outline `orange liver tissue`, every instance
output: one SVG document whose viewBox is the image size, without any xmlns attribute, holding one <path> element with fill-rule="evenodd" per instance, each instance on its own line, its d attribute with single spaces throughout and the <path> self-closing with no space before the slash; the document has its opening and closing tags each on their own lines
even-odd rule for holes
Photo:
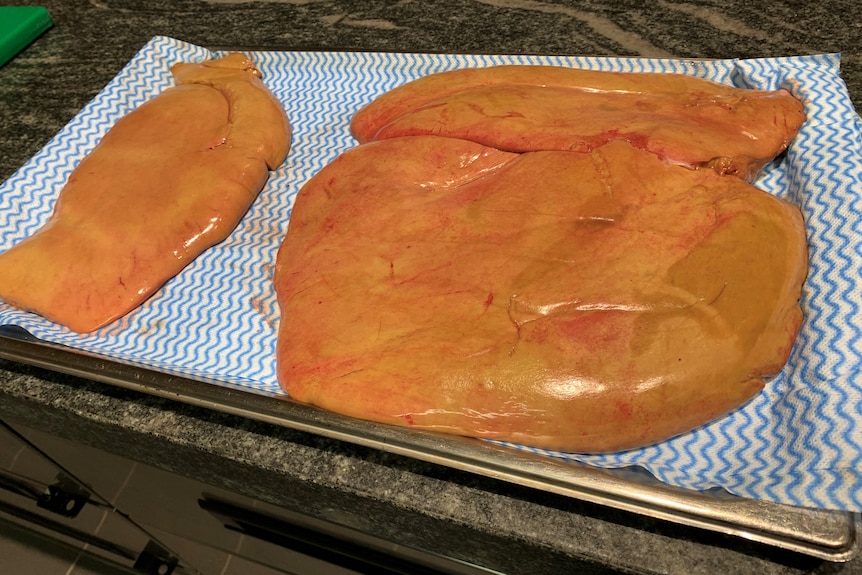
<svg viewBox="0 0 862 575">
<path fill-rule="evenodd" d="M 623 140 L 653 153 L 673 164 L 715 167 L 718 171 L 752 179 L 756 173 L 786 147 L 806 118 L 801 103 L 788 92 L 739 89 L 696 78 L 674 74 L 614 73 L 546 66 L 499 66 L 487 68 L 465 69 L 426 76 L 384 94 L 353 116 L 352 131 L 359 142 L 408 135 L 440 135 L 467 139 L 509 151 L 567 150 L 587 152 L 610 141 Z"/>
<path fill-rule="evenodd" d="M 465 70 L 426 77 L 389 92 L 356 114 L 351 127 L 360 144 L 328 165 L 299 192 L 278 258 L 275 281 L 282 313 L 278 345 L 278 381 L 293 398 L 351 416 L 415 428 L 510 441 L 563 451 L 602 452 L 638 447 L 675 436 L 725 414 L 749 400 L 786 362 L 802 319 L 798 300 L 807 269 L 807 241 L 800 211 L 744 181 L 787 146 L 804 119 L 801 104 L 785 92 L 749 92 L 677 76 L 609 74 L 542 68 L 505 67 L 486 70 Z"/>
<path fill-rule="evenodd" d="M 396 424 L 573 451 L 608 451 L 638 446 L 671 437 L 728 412 L 751 397 L 785 363 L 801 319 L 797 301 L 806 269 L 806 242 L 799 210 L 734 177 L 664 165 L 661 160 L 624 142 L 611 143 L 588 154 L 569 152 L 506 153 L 452 138 L 417 136 L 378 141 L 349 151 L 319 173 L 299 194 L 274 277 L 283 313 L 278 347 L 280 380 L 291 397 L 349 415 Z"/>
<path fill-rule="evenodd" d="M 138 306 L 203 251 L 224 239 L 236 226 L 268 178 L 268 172 L 282 163 L 290 146 L 290 128 L 283 107 L 259 79 L 261 73 L 241 54 L 235 54 L 200 64 L 176 64 L 172 69 L 178 83 L 119 120 L 73 172 L 60 194 L 50 220 L 33 235 L 0 255 L 0 300 L 36 313 L 78 332 L 89 332 L 114 321 Z"/>
</svg>

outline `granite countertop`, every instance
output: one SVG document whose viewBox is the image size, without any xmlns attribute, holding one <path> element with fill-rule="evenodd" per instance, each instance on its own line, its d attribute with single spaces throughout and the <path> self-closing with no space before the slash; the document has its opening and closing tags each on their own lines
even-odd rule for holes
<svg viewBox="0 0 862 575">
<path fill-rule="evenodd" d="M 345 522 L 357 521 L 380 535 L 482 561 L 498 568 L 520 573 L 598 572 L 713 574 L 862 573 L 862 557 L 845 564 L 831 564 L 738 539 L 663 522 L 412 459 L 0 359 L 0 416 L 256 497 Z M 855 1 L 826 1 L 813 4 L 731 0 L 634 2 L 501 0 L 436 2 L 273 1 L 195 0 L 137 2 L 130 0 L 65 0 L 33 3 L 47 7 L 57 24 L 0 71 L 0 180 L 5 179 L 47 142 L 155 35 L 164 35 L 212 48 L 526 53 L 701 58 L 762 57 L 841 51 L 842 72 L 857 110 L 862 102 L 862 51 L 858 40 L 862 19 Z"/>
</svg>

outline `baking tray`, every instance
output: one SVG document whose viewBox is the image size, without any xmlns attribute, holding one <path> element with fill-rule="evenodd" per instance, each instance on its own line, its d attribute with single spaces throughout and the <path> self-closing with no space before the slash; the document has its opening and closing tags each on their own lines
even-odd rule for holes
<svg viewBox="0 0 862 575">
<path fill-rule="evenodd" d="M 0 326 L 0 357 L 182 402 L 320 435 L 643 515 L 736 536 L 831 561 L 848 561 L 859 551 L 862 526 L 858 513 L 803 508 L 734 496 L 723 490 L 697 491 L 674 487 L 658 480 L 639 467 L 605 469 L 491 442 L 392 427 L 344 417 L 280 397 L 262 388 L 249 393 L 248 388 L 169 369 L 158 371 L 158 367 L 81 349 L 63 340 L 52 342 L 34 337 L 19 326 Z M 355 111 L 356 101 L 347 105 L 339 100 L 359 88 L 366 89 L 369 79 L 379 80 L 383 70 L 403 72 L 407 65 L 414 74 L 428 73 L 427 59 L 413 55 L 296 53 L 290 55 L 304 84 L 290 88 L 313 87 L 315 103 L 339 103 Z M 140 91 L 156 91 L 168 81 L 161 75 L 155 83 L 146 66 L 154 56 L 161 62 L 177 60 L 175 51 L 196 50 L 202 58 L 205 50 L 165 38 L 155 38 L 124 72 L 123 85 L 113 82 L 99 100 L 85 109 L 91 115 L 75 118 L 72 160 L 109 123 L 105 113 L 118 114 L 118 106 L 131 107 L 133 97 L 142 98 Z M 307 152 L 332 154 L 331 112 L 339 113 L 334 107 L 327 115 L 310 108 L 307 115 L 326 118 L 326 124 L 302 123 L 303 137 L 296 139 Z M 313 70 L 326 70 L 334 64 L 341 66 L 365 65 L 368 74 L 344 77 L 345 84 L 315 83 L 301 74 Z M 46 170 L 43 162 L 52 159 L 62 141 L 51 144 L 34 160 L 40 169 L 29 171 L 38 187 L 46 173 L 56 180 L 70 165 L 65 154 Z M 150 334 L 151 323 L 123 320 L 117 330 Z M 675 64 L 693 72 L 709 64 L 701 62 L 679 62 Z M 279 54 L 262 52 L 257 54 L 272 69 Z M 256 298 L 255 303 L 275 314 L 273 301 Z M 27 225 L 36 225 L 31 211 L 26 213 Z M 184 324 L 180 322 L 158 323 L 165 328 Z M 640 67 L 645 63 L 635 59 L 626 65 Z M 349 138 L 345 133 L 339 143 L 348 146 Z M 311 169 L 326 161 L 316 157 Z M 270 230 L 280 240 L 284 230 Z M 39 206 L 46 216 L 49 204 Z M 652 62 L 661 68 L 671 63 Z M 258 207 L 272 209 L 270 203 Z"/>
<path fill-rule="evenodd" d="M 855 557 L 862 542 L 862 521 L 858 513 L 802 508 L 738 497 L 721 490 L 701 492 L 677 488 L 661 483 L 645 472 L 636 468 L 609 470 L 537 455 L 503 445 L 476 439 L 411 430 L 348 418 L 288 399 L 277 399 L 252 393 L 240 392 L 200 380 L 170 375 L 36 339 L 18 326 L 0 326 L 0 357 L 156 396 L 380 450 L 528 487 L 680 524 L 738 537 L 834 562 L 845 562 Z"/>
</svg>

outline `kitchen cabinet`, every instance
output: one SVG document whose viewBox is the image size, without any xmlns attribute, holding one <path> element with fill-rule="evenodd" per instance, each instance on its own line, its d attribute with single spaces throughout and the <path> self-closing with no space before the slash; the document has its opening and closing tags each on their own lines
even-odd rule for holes
<svg viewBox="0 0 862 575">
<path fill-rule="evenodd" d="M 27 427 L 3 422 L 0 426 L 0 519 L 92 555 L 92 559 L 139 573 L 156 575 L 183 574 L 222 575 L 228 565 L 231 572 L 242 573 L 242 569 L 253 569 L 255 573 L 289 574 L 354 575 L 358 573 L 392 574 L 477 574 L 493 572 L 474 565 L 394 543 L 349 526 L 315 518 L 146 464 Z"/>
<path fill-rule="evenodd" d="M 123 481 L 124 470 L 114 466 L 97 465 L 89 468 L 87 475 L 98 479 L 103 486 L 111 485 L 108 491 L 94 490 L 92 484 L 73 474 L 33 441 L 46 438 L 37 433 L 0 422 L 0 523 L 30 531 L 72 551 L 86 551 L 91 560 L 151 574 L 190 573 L 174 554 L 126 515 L 111 504 L 109 497 Z M 53 448 L 62 447 L 61 456 L 71 458 L 80 463 L 94 463 L 93 459 L 84 457 L 83 451 L 66 442 L 48 441 Z"/>
</svg>

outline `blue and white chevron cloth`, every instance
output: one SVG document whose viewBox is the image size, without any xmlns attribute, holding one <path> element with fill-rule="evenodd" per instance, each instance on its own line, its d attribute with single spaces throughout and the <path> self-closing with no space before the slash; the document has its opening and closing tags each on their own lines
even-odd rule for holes
<svg viewBox="0 0 862 575">
<path fill-rule="evenodd" d="M 134 313 L 92 334 L 81 335 L 0 303 L 0 324 L 17 324 L 42 339 L 170 373 L 179 374 L 254 393 L 280 396 L 274 363 L 279 312 L 272 283 L 274 258 L 286 230 L 294 196 L 305 181 L 353 143 L 348 127 L 353 112 L 383 92 L 416 77 L 443 70 L 508 63 L 547 64 L 613 71 L 651 71 L 683 73 L 744 87 L 788 89 L 804 102 L 809 119 L 782 161 L 769 165 L 756 185 L 799 205 L 805 216 L 810 244 L 810 273 L 803 290 L 804 325 L 787 367 L 758 397 L 729 416 L 659 445 L 611 455 L 580 456 L 515 447 L 603 467 L 641 466 L 668 484 L 699 490 L 720 486 L 742 496 L 801 506 L 862 511 L 862 175 L 862 125 L 839 74 L 839 55 L 712 61 L 625 59 L 587 57 L 487 56 L 369 53 L 249 52 L 268 85 L 287 108 L 294 131 L 293 148 L 285 164 L 275 171 L 254 205 L 229 239 L 204 253 Z M 155 37 L 56 137 L 0 187 L 0 252 L 9 248 L 44 224 L 69 173 L 117 119 L 173 83 L 168 67 L 179 61 L 200 61 L 220 54 L 170 38 Z"/>
</svg>

